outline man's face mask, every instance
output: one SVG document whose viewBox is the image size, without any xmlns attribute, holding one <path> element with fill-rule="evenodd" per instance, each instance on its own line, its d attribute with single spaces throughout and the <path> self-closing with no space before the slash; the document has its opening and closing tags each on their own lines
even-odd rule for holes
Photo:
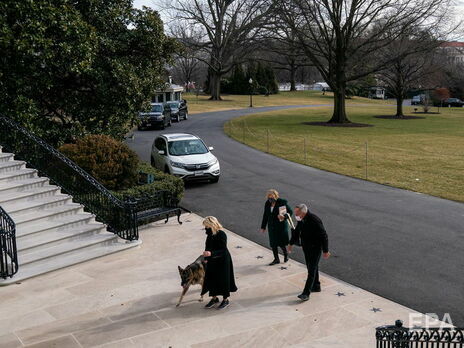
<svg viewBox="0 0 464 348">
<path fill-rule="evenodd" d="M 296 220 L 296 221 L 300 221 L 303 219 L 299 216 L 297 215 L 295 216 Z"/>
</svg>

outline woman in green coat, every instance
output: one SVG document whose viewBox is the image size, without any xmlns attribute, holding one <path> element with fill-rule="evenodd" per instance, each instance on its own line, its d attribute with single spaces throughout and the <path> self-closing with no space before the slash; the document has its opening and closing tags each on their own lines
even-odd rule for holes
<svg viewBox="0 0 464 348">
<path fill-rule="evenodd" d="M 286 220 L 294 213 L 285 199 L 279 198 L 279 194 L 276 190 L 272 189 L 267 192 L 267 200 L 265 204 L 263 217 L 260 231 L 264 233 L 267 226 L 270 243 L 274 256 L 274 260 L 269 265 L 279 264 L 280 262 L 278 251 L 278 247 L 280 247 L 284 256 L 284 262 L 288 262 L 288 256 L 286 247 L 289 242 L 289 226 Z"/>
</svg>

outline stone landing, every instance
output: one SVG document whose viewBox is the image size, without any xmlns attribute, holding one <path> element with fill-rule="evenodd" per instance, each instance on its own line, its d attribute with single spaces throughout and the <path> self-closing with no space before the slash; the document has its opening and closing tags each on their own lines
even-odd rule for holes
<svg viewBox="0 0 464 348">
<path fill-rule="evenodd" d="M 310 301 L 301 304 L 296 297 L 302 289 L 306 274 L 304 265 L 293 261 L 281 266 L 267 267 L 272 256 L 270 251 L 228 231 L 228 244 L 233 258 L 239 291 L 232 295 L 230 308 L 220 311 L 215 309 L 205 310 L 198 301 L 200 288 L 192 288 L 179 308 L 174 307 L 181 291 L 177 265 L 185 266 L 194 260 L 203 250 L 205 236 L 200 216 L 183 214 L 184 225 L 179 225 L 173 220 L 166 225 L 161 222 L 140 231 L 144 243 L 139 247 L 66 268 L 7 287 L 0 288 L 0 347 L 61 347 L 79 348 L 86 347 L 219 347 L 298 347 L 319 348 L 342 347 L 370 348 L 375 346 L 375 326 L 390 324 L 401 318 L 407 326 L 409 314 L 417 312 L 393 302 L 325 275 L 321 276 L 323 292 L 312 294 Z"/>
</svg>

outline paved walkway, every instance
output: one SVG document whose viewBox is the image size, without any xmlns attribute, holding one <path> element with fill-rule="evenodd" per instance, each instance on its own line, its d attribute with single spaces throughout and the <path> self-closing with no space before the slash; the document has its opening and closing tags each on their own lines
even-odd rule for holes
<svg viewBox="0 0 464 348">
<path fill-rule="evenodd" d="M 463 299 L 464 277 L 460 276 L 463 268 L 464 231 L 463 226 L 464 204 L 339 175 L 284 160 L 241 144 L 225 135 L 223 131 L 224 122 L 235 117 L 258 112 L 295 108 L 295 106 L 282 106 L 197 114 L 163 131 L 143 131 L 135 133 L 135 139 L 127 143 L 138 153 L 140 158 L 149 161 L 151 146 L 157 133 L 187 132 L 199 135 L 208 145 L 215 148 L 214 152 L 221 164 L 221 178 L 218 184 L 201 184 L 188 186 L 182 205 L 200 215 L 214 215 L 233 231 L 264 246 L 268 246 L 267 236 L 256 232 L 259 228 L 263 211 L 265 192 L 270 188 L 274 188 L 293 205 L 303 202 L 310 205 L 312 211 L 321 217 L 329 234 L 331 252 L 334 256 L 331 262 L 325 263 L 322 270 L 328 274 L 419 311 L 436 313 L 441 317 L 448 312 L 456 326 L 464 327 L 464 314 Z M 297 250 L 295 260 L 304 261 L 302 253 Z M 304 110 L 311 116 L 311 108 Z M 418 176 L 403 179 L 410 180 Z"/>
<path fill-rule="evenodd" d="M 205 236 L 200 217 L 193 214 L 183 216 L 184 224 L 179 226 L 174 220 L 166 225 L 159 223 L 140 231 L 143 243 L 140 247 L 101 258 L 25 281 L 20 284 L 0 288 L 0 347 L 71 348 L 100 346 L 105 347 L 254 347 L 354 347 L 359 348 L 375 346 L 375 326 L 393 323 L 396 318 L 406 322 L 412 310 L 358 288 L 324 275 L 321 280 L 324 292 L 311 295 L 310 301 L 301 304 L 295 296 L 301 291 L 306 274 L 303 264 L 291 261 L 281 267 L 266 266 L 272 257 L 270 251 L 229 231 L 228 244 L 233 258 L 239 291 L 231 296 L 231 306 L 224 310 L 205 310 L 198 301 L 200 288 L 192 288 L 179 308 L 174 307 L 181 290 L 177 266 L 185 266 L 194 260 L 203 250 Z"/>
</svg>

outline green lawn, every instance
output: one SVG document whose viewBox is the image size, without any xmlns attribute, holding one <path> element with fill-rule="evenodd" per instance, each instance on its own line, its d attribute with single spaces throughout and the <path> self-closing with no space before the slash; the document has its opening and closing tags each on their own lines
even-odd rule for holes
<svg viewBox="0 0 464 348">
<path fill-rule="evenodd" d="M 320 91 L 297 91 L 295 92 L 281 92 L 277 94 L 268 96 L 258 95 L 253 96 L 253 107 L 271 106 L 292 105 L 333 104 L 333 94 L 326 92 L 324 96 Z M 203 95 L 197 96 L 191 93 L 184 93 L 183 96 L 188 102 L 190 114 L 203 112 L 220 111 L 233 109 L 246 108 L 250 106 L 250 97 L 246 95 L 223 95 L 223 101 L 214 101 L 208 100 L 209 96 Z M 380 104 L 385 102 L 366 98 L 356 97 L 347 100 L 348 105 L 354 103 L 361 104 Z"/>
<path fill-rule="evenodd" d="M 366 107 L 350 106 L 346 109 L 352 122 L 371 124 L 375 127 L 353 128 L 327 127 L 304 125 L 303 122 L 314 121 L 327 121 L 331 115 L 331 108 L 323 107 L 289 110 L 256 114 L 235 119 L 226 124 L 225 131 L 232 137 L 253 147 L 293 161 L 334 172 L 364 179 L 366 174 L 366 141 L 368 145 L 367 172 L 368 180 L 464 202 L 464 109 L 443 109 L 440 115 L 427 115 L 425 119 L 405 120 L 379 119 L 372 116 L 394 114 L 396 108 L 389 106 L 375 105 Z M 412 108 L 407 107 L 406 111 L 411 112 Z M 306 157 L 304 151 L 306 138 Z"/>
</svg>

